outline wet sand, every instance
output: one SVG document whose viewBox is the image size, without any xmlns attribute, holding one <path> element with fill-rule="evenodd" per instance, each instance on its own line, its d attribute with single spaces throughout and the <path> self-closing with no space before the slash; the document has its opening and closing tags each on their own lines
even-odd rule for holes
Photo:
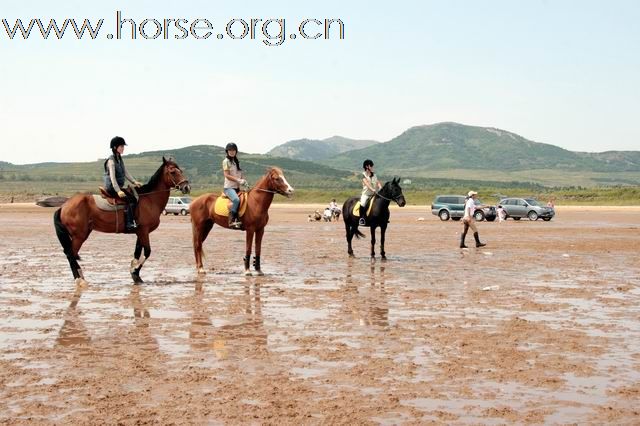
<svg viewBox="0 0 640 426">
<path fill-rule="evenodd" d="M 457 250 L 460 222 L 441 222 L 423 207 L 393 209 L 387 236 L 387 262 L 370 263 L 368 238 L 354 242 L 355 259 L 347 258 L 343 223 L 307 223 L 306 218 L 317 206 L 273 205 L 264 239 L 262 261 L 265 277 L 242 277 L 244 233 L 214 228 L 205 245 L 207 275 L 196 276 L 192 252 L 189 217 L 163 216 L 160 228 L 151 235 L 152 255 L 141 272 L 145 285 L 133 286 L 128 271 L 135 240 L 134 236 L 93 233 L 80 252 L 89 288 L 76 288 L 51 223 L 54 209 L 0 205 L 0 225 L 4 242 L 0 251 L 0 423 L 21 424 L 159 423 L 268 424 L 507 424 L 519 423 L 640 424 L 640 208 L 561 208 L 552 222 L 511 221 L 479 224 L 480 235 L 489 245 L 482 249 Z"/>
</svg>

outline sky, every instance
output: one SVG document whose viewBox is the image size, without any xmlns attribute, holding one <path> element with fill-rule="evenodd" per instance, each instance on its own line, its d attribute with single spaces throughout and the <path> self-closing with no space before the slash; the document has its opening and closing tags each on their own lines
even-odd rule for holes
<svg viewBox="0 0 640 426">
<path fill-rule="evenodd" d="M 18 164 L 44 162 L 91 161 L 108 156 L 110 139 L 117 134 L 127 139 L 127 153 L 178 148 L 198 144 L 224 145 L 235 141 L 243 152 L 263 153 L 284 142 L 300 138 L 321 139 L 337 135 L 358 139 L 390 140 L 412 126 L 448 121 L 506 129 L 533 141 L 553 144 L 573 151 L 640 150 L 640 54 L 640 1 L 509 0 L 333 1 L 163 1 L 27 1 L 3 3 L 0 13 L 11 29 L 19 18 L 26 26 L 32 18 L 40 18 L 47 25 L 53 17 L 60 25 L 66 19 L 104 21 L 97 38 L 77 40 L 70 28 L 60 41 L 52 35 L 45 41 L 36 26 L 26 41 L 18 33 L 12 41 L 0 22 L 0 160 Z M 188 19 L 187 29 L 196 18 L 209 19 L 214 29 L 208 39 L 175 39 L 181 32 L 169 22 L 167 40 L 162 33 L 157 39 L 131 38 L 131 25 L 124 22 L 121 40 L 106 38 L 115 33 L 117 11 L 140 27 L 143 20 Z M 286 40 L 278 46 L 267 46 L 258 22 L 254 39 L 242 38 L 242 22 L 234 22 L 231 39 L 224 26 L 233 19 L 284 19 Z M 304 19 L 340 19 L 344 25 L 344 39 L 339 39 L 337 28 L 332 26 L 329 39 L 302 39 L 297 27 Z M 151 20 L 144 27 L 146 37 L 152 38 L 157 29 Z M 323 27 L 312 22 L 305 27 L 311 36 Z M 267 29 L 276 36 L 281 27 L 273 21 Z"/>
</svg>

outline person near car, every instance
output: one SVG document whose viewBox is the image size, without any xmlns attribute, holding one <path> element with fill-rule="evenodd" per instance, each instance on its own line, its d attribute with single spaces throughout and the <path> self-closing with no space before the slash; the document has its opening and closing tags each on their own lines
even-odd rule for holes
<svg viewBox="0 0 640 426">
<path fill-rule="evenodd" d="M 499 223 L 504 221 L 506 218 L 506 212 L 503 207 L 502 205 L 498 205 L 496 211 L 499 221 Z"/>
<path fill-rule="evenodd" d="M 478 231 L 475 222 L 474 214 L 476 209 L 475 201 L 477 197 L 477 192 L 473 191 L 469 191 L 467 200 L 465 204 L 464 213 L 463 220 L 462 218 L 463 230 L 460 240 L 460 248 L 468 248 L 465 244 L 465 239 L 469 228 L 471 228 L 476 242 L 476 247 L 482 247 L 487 244 L 480 242 Z"/>
<path fill-rule="evenodd" d="M 231 200 L 232 204 L 229 216 L 228 223 L 230 228 L 238 229 L 242 229 L 242 224 L 238 216 L 240 201 L 238 194 L 240 190 L 241 185 L 246 186 L 247 182 L 242 176 L 242 170 L 240 167 L 238 157 L 238 149 L 236 143 L 228 143 L 225 148 L 226 156 L 222 162 L 222 166 L 224 177 L 224 182 L 223 193 Z"/>
</svg>

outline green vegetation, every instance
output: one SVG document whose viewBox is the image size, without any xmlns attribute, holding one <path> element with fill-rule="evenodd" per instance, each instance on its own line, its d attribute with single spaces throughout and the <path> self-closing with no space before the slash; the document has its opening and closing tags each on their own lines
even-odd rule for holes
<svg viewBox="0 0 640 426">
<path fill-rule="evenodd" d="M 338 136 L 334 136 L 323 140 L 317 140 L 303 139 L 290 141 L 276 147 L 269 151 L 266 155 L 308 161 L 316 161 L 329 158 L 344 152 L 363 148 L 379 143 L 372 140 L 354 140 Z"/>
<path fill-rule="evenodd" d="M 495 203 L 498 194 L 513 196 L 532 196 L 544 201 L 555 196 L 557 204 L 640 205 L 640 152 L 575 153 L 550 145 L 532 142 L 512 133 L 496 129 L 467 126 L 454 123 L 441 123 L 436 125 L 413 127 L 389 142 L 351 141 L 336 137 L 321 141 L 324 147 L 335 145 L 332 149 L 353 142 L 365 144 L 366 148 L 343 152 L 339 156 L 319 162 L 257 154 L 240 153 L 241 166 L 249 183 L 255 183 L 270 165 L 283 168 L 289 182 L 296 188 L 295 202 L 326 203 L 333 197 L 340 201 L 360 193 L 361 162 L 365 158 L 373 158 L 377 172 L 383 181 L 399 175 L 409 204 L 428 205 L 437 194 L 464 194 L 471 189 L 477 190 L 485 203 Z M 68 195 L 81 191 L 95 192 L 102 183 L 104 158 L 93 162 L 75 163 L 47 163 L 20 165 L 0 162 L 0 202 L 12 198 L 22 201 L 31 201 L 38 196 L 55 194 Z M 223 179 L 221 167 L 225 149 L 211 145 L 197 145 L 173 150 L 147 152 L 125 156 L 126 167 L 140 181 L 146 181 L 161 164 L 162 156 L 170 156 L 176 160 L 190 180 L 195 194 L 221 191 Z M 321 143 L 305 140 L 304 146 Z M 284 202 L 284 198 L 276 197 L 276 202 Z"/>
</svg>

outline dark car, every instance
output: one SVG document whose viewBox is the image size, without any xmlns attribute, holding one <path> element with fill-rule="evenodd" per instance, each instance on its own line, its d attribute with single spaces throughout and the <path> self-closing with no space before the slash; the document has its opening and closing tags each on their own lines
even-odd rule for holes
<svg viewBox="0 0 640 426">
<path fill-rule="evenodd" d="M 506 218 L 512 218 L 515 220 L 520 220 L 520 218 L 527 217 L 529 220 L 534 221 L 540 218 L 546 221 L 548 221 L 555 216 L 555 210 L 551 207 L 543 206 L 537 202 L 537 200 L 530 198 L 506 198 L 501 200 L 499 204 L 502 206 L 506 214 Z"/>
<path fill-rule="evenodd" d="M 438 195 L 434 200 L 431 206 L 432 214 L 437 215 L 443 222 L 450 219 L 459 220 L 464 216 L 464 207 L 467 197 L 460 195 Z M 496 218 L 496 211 L 495 206 L 484 206 L 482 207 L 476 207 L 474 216 L 477 221 L 482 221 L 486 219 L 488 221 L 494 221 Z M 477 206 L 483 205 L 481 201 L 476 198 L 475 202 Z"/>
</svg>

